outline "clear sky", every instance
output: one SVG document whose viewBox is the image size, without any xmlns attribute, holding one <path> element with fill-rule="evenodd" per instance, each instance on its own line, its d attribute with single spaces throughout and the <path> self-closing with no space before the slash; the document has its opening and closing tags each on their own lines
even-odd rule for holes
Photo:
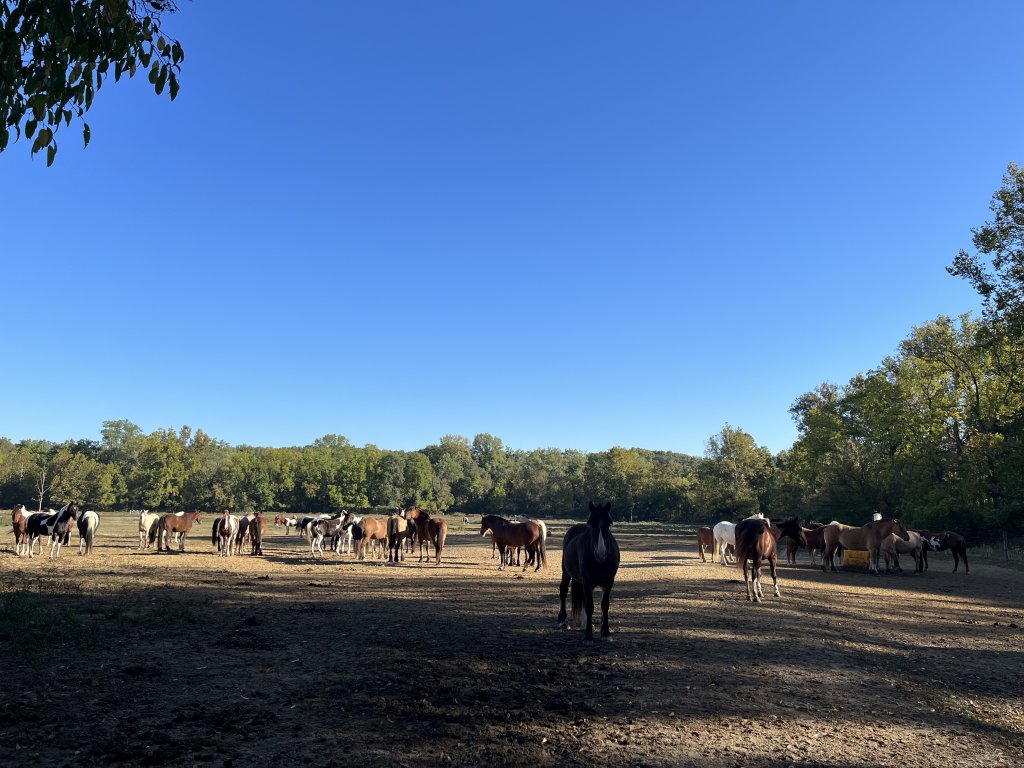
<svg viewBox="0 0 1024 768">
<path fill-rule="evenodd" d="M 177 101 L 155 96 L 145 78 L 104 84 L 88 117 L 93 141 L 83 152 L 79 127 L 64 130 L 52 169 L 22 141 L 0 155 L 0 264 L 7 310 L 0 326 L 0 434 L 15 439 L 98 439 L 103 420 L 129 419 L 147 431 L 187 424 L 233 444 L 302 445 L 330 432 L 389 449 L 416 450 L 448 434 L 493 433 L 514 449 L 553 447 L 600 451 L 617 445 L 703 454 L 706 440 L 729 422 L 776 452 L 796 437 L 788 409 L 801 392 L 875 368 L 920 322 L 977 309 L 976 295 L 943 269 L 983 221 L 1008 161 L 1024 162 L 1024 61 L 1019 42 L 1024 6 L 1018 2 L 420 2 L 232 2 L 193 0 L 166 24 L 187 52 Z"/>
</svg>

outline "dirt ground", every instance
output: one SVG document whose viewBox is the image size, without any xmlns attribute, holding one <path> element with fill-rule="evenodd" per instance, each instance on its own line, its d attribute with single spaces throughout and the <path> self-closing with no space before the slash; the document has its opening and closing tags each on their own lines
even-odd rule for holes
<svg viewBox="0 0 1024 768">
<path fill-rule="evenodd" d="M 974 559 L 970 575 L 952 574 L 949 554 L 932 555 L 929 573 L 873 577 L 861 570 L 828 575 L 806 565 L 780 568 L 781 600 L 769 595 L 761 606 L 746 603 L 738 570 L 700 561 L 688 531 L 651 524 L 614 526 L 624 556 L 611 607 L 612 640 L 588 643 L 555 627 L 562 525 L 552 526 L 547 567 L 539 572 L 498 571 L 488 542 L 457 520 L 440 566 L 409 561 L 396 567 L 334 555 L 314 562 L 299 538 L 271 529 L 263 557 L 217 558 L 205 521 L 182 555 L 138 552 L 133 519 L 105 515 L 93 557 L 65 548 L 59 560 L 15 558 L 12 537 L 4 535 L 0 557 L 0 644 L 6 664 L 0 695 L 0 764 L 59 766 L 467 765 L 736 766 L 1024 766 L 1024 572 Z"/>
</svg>

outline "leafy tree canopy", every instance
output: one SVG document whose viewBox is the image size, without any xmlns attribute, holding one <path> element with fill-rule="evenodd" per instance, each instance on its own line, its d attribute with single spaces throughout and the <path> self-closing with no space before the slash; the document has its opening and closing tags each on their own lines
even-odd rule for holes
<svg viewBox="0 0 1024 768">
<path fill-rule="evenodd" d="M 48 166 L 52 164 L 57 151 L 56 135 L 62 127 L 68 127 L 75 118 L 81 121 L 84 146 L 89 145 L 91 130 L 84 118 L 104 80 L 112 75 L 116 83 L 125 74 L 133 78 L 139 70 L 148 70 L 148 78 L 158 96 L 166 89 L 172 101 L 179 91 L 180 66 L 185 57 L 181 44 L 161 31 L 164 16 L 177 10 L 172 0 L 0 0 L 0 151 L 21 138 L 31 140 L 31 154 L 46 150 Z"/>
</svg>

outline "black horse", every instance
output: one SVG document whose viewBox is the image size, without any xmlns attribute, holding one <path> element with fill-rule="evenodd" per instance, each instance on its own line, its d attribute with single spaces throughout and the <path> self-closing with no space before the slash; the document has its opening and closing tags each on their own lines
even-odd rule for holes
<svg viewBox="0 0 1024 768">
<path fill-rule="evenodd" d="M 610 635 L 608 616 L 610 594 L 620 562 L 619 546 L 610 531 L 611 522 L 611 502 L 598 507 L 589 502 L 590 515 L 587 523 L 574 525 L 566 532 L 563 542 L 562 575 L 559 591 L 560 600 L 559 625 L 566 627 L 566 598 L 571 582 L 572 592 L 572 613 L 574 621 L 578 619 L 585 600 L 585 629 L 584 640 L 591 640 L 593 635 L 594 589 L 600 587 L 603 593 L 601 604 L 602 612 L 601 636 L 606 637 Z"/>
</svg>

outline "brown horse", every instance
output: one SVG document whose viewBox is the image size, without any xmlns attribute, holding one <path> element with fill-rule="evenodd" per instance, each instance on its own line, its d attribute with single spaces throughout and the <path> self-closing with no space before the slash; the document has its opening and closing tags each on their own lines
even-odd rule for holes
<svg viewBox="0 0 1024 768">
<path fill-rule="evenodd" d="M 404 541 L 416 532 L 414 525 L 406 518 L 395 512 L 388 517 L 388 539 L 389 543 L 388 562 L 397 563 L 404 560 Z"/>
<path fill-rule="evenodd" d="M 435 553 L 435 564 L 439 564 L 447 535 L 447 521 L 443 518 L 431 518 L 429 513 L 416 507 L 412 507 L 403 511 L 402 515 L 414 525 L 416 530 L 416 537 L 419 543 L 420 553 L 419 561 L 423 562 L 423 553 L 424 543 L 433 544 Z M 428 549 L 427 562 L 430 558 Z"/>
<path fill-rule="evenodd" d="M 349 527 L 353 525 L 358 525 L 362 534 L 355 544 L 355 555 L 357 559 L 365 559 L 365 549 L 372 541 L 380 541 L 382 545 L 381 558 L 385 556 L 388 549 L 388 523 L 385 518 L 377 517 L 363 517 L 360 522 L 356 523 L 354 513 L 348 512 L 345 517 L 343 527 Z"/>
<path fill-rule="evenodd" d="M 714 540 L 713 531 L 711 527 L 707 526 L 703 526 L 697 529 L 696 535 L 699 555 L 702 562 L 707 562 L 705 554 L 705 547 L 712 548 L 713 552 Z"/>
<path fill-rule="evenodd" d="M 510 551 L 522 546 L 527 552 L 527 560 L 523 568 L 524 572 L 531 561 L 535 561 L 535 572 L 543 566 L 545 558 L 543 535 L 540 525 L 532 521 L 523 523 L 510 521 L 497 515 L 482 516 L 480 533 L 483 537 L 489 535 L 497 546 L 501 557 L 501 564 L 498 569 L 502 571 L 511 555 Z"/>
<path fill-rule="evenodd" d="M 201 522 L 203 513 L 198 511 L 184 513 L 180 515 L 174 514 L 165 514 L 160 519 L 158 532 L 157 551 L 170 551 L 170 539 L 175 532 L 181 534 L 178 546 L 179 551 L 185 551 L 185 539 L 195 523 Z"/>
<path fill-rule="evenodd" d="M 772 577 L 775 597 L 781 597 L 777 579 L 777 546 L 780 538 L 786 536 L 806 545 L 799 518 L 792 518 L 776 525 L 765 519 L 755 517 L 740 521 L 736 526 L 735 532 L 737 565 L 742 568 L 748 601 L 761 602 L 763 597 L 760 574 L 763 561 L 767 559 Z M 751 573 L 748 577 L 748 561 L 751 565 Z"/>
<path fill-rule="evenodd" d="M 899 519 L 881 519 L 872 521 L 859 528 L 834 522 L 824 527 L 825 552 L 822 562 L 822 570 L 836 572 L 834 555 L 839 546 L 855 550 L 867 550 L 869 554 L 869 569 L 873 575 L 879 575 L 878 566 L 881 542 L 888 535 L 895 533 L 905 541 L 909 538 L 908 531 Z"/>
<path fill-rule="evenodd" d="M 28 524 L 28 520 L 31 514 L 23 504 L 17 504 L 12 511 L 12 524 L 16 546 L 16 555 L 21 555 L 26 550 L 29 543 Z"/>
<path fill-rule="evenodd" d="M 811 560 L 811 565 L 815 565 L 815 552 L 820 556 L 824 554 L 825 548 L 823 525 L 819 523 L 813 522 L 802 528 L 805 539 L 804 547 L 808 550 Z M 796 556 L 801 546 L 796 540 L 790 538 L 787 543 L 787 564 L 796 566 Z"/>
<path fill-rule="evenodd" d="M 933 534 L 927 531 L 919 531 L 923 541 L 923 551 L 924 569 L 928 568 L 927 551 L 941 551 L 950 550 L 954 557 L 954 568 L 952 572 L 956 572 L 961 558 L 963 559 L 965 566 L 965 572 L 969 574 L 966 543 L 964 538 L 961 534 L 950 531 L 939 534 Z"/>
<path fill-rule="evenodd" d="M 249 525 L 251 548 L 251 556 L 262 555 L 262 542 L 266 529 L 266 518 L 257 510 Z"/>
</svg>

